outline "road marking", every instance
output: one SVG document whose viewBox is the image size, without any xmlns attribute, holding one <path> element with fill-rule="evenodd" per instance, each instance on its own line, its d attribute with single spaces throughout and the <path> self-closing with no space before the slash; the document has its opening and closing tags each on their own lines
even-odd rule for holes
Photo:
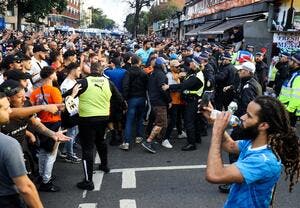
<svg viewBox="0 0 300 208">
<path fill-rule="evenodd" d="M 96 152 L 95 160 L 95 164 L 100 164 L 101 162 L 98 152 Z"/>
<path fill-rule="evenodd" d="M 86 203 L 82 204 L 79 204 L 79 207 L 77 208 L 97 208 L 97 203 Z"/>
<path fill-rule="evenodd" d="M 120 200 L 120 208 L 134 208 L 138 207 L 136 205 L 136 201 L 131 199 L 124 199 Z"/>
<path fill-rule="evenodd" d="M 136 180 L 135 171 L 133 170 L 124 170 L 122 173 L 122 189 L 127 189 L 136 188 Z"/>
<path fill-rule="evenodd" d="M 84 190 L 83 193 L 82 198 L 86 198 L 87 192 L 87 190 Z"/>
<path fill-rule="evenodd" d="M 123 173 L 125 171 L 135 171 L 133 172 L 140 171 L 148 171 L 165 170 L 177 170 L 194 169 L 205 169 L 206 167 L 206 165 L 189 165 L 187 166 L 172 166 L 154 167 L 149 167 L 133 168 L 115 169 L 113 169 L 109 172 L 112 173 Z"/>
<path fill-rule="evenodd" d="M 94 176 L 93 174 L 93 179 L 94 185 L 95 187 L 93 191 L 100 191 L 101 186 L 103 178 L 104 173 L 101 171 L 95 171 Z"/>
</svg>

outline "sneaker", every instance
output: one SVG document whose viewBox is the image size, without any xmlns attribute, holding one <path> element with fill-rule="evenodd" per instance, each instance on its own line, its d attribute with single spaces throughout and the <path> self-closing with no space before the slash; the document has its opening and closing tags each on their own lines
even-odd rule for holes
<svg viewBox="0 0 300 208">
<path fill-rule="evenodd" d="M 81 182 L 77 183 L 77 187 L 80 189 L 87 190 L 92 190 L 94 189 L 94 185 L 93 181 L 88 181 L 84 180 Z"/>
<path fill-rule="evenodd" d="M 150 142 L 145 141 L 143 142 L 142 143 L 142 147 L 151 153 L 155 154 L 156 152 L 152 146 L 152 143 Z"/>
<path fill-rule="evenodd" d="M 183 132 L 176 137 L 179 139 L 187 138 L 187 136 L 186 132 L 182 131 Z"/>
<path fill-rule="evenodd" d="M 143 138 L 141 137 L 136 137 L 135 139 L 135 143 L 138 144 L 142 142 L 143 140 Z"/>
<path fill-rule="evenodd" d="M 44 192 L 56 192 L 60 191 L 60 187 L 57 186 L 53 184 L 51 180 L 47 183 L 41 183 L 38 190 Z"/>
<path fill-rule="evenodd" d="M 169 141 L 168 139 L 164 139 L 166 140 L 162 140 L 164 141 L 160 144 L 166 148 L 170 149 L 173 148 L 173 147 Z"/>
<path fill-rule="evenodd" d="M 105 166 L 101 164 L 99 166 L 99 170 L 103 171 L 105 173 L 109 173 L 110 171 L 111 170 L 107 167 L 109 166 Z"/>
<path fill-rule="evenodd" d="M 119 147 L 120 149 L 125 150 L 129 150 L 129 143 L 122 143 Z"/>
<path fill-rule="evenodd" d="M 64 160 L 65 160 L 65 162 L 76 164 L 79 164 L 81 161 L 82 160 L 75 155 L 71 156 L 68 155 Z"/>
<path fill-rule="evenodd" d="M 60 152 L 59 155 L 60 158 L 63 159 L 67 158 L 67 156 L 68 156 L 66 152 Z"/>
</svg>

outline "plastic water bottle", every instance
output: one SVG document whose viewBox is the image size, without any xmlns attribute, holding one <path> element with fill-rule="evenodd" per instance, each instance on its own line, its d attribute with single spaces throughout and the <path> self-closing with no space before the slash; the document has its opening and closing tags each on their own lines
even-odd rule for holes
<svg viewBox="0 0 300 208">
<path fill-rule="evenodd" d="M 241 126 L 241 121 L 237 116 L 233 115 L 231 115 L 230 118 L 229 124 L 227 124 L 231 127 L 236 127 Z M 221 113 L 221 111 L 215 110 L 214 109 L 211 113 L 211 117 L 212 119 L 216 119 L 217 115 Z"/>
</svg>

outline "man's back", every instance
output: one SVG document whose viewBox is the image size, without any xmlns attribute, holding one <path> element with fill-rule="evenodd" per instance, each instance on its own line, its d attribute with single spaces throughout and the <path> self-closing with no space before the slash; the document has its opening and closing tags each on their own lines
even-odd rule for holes
<svg viewBox="0 0 300 208">
<path fill-rule="evenodd" d="M 26 175 L 26 169 L 23 160 L 23 156 L 20 144 L 15 139 L 0 133 L 0 196 L 4 196 L 16 194 L 18 193 L 17 189 L 13 182 L 12 178 L 18 177 L 24 175 Z"/>
<path fill-rule="evenodd" d="M 241 173 L 244 179 L 243 183 L 234 183 L 231 189 L 226 203 L 224 207 L 258 207 L 260 208 L 269 207 L 270 202 L 272 194 L 272 190 L 274 186 L 278 180 L 280 176 L 282 166 L 280 161 L 276 157 L 270 148 L 267 147 L 267 145 L 257 148 L 252 148 L 252 144 L 251 140 L 242 140 L 238 142 L 240 153 L 238 161 L 234 163 Z"/>
</svg>

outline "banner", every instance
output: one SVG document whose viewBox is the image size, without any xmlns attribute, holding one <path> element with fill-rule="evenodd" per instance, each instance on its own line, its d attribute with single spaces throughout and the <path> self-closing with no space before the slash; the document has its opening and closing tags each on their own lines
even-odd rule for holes
<svg viewBox="0 0 300 208">
<path fill-rule="evenodd" d="M 5 18 L 4 17 L 0 17 L 0 30 L 4 30 L 5 28 Z"/>
<path fill-rule="evenodd" d="M 291 54 L 295 53 L 296 52 L 300 52 L 300 33 L 274 33 L 273 40 L 274 43 L 277 43 L 277 47 L 279 48 L 281 52 L 287 52 Z"/>
</svg>

